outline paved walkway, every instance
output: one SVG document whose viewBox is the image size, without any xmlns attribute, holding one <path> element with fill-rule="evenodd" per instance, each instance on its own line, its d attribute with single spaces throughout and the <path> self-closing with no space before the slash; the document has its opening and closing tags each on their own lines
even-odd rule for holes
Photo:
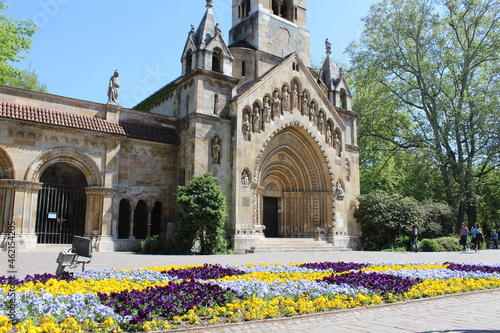
<svg viewBox="0 0 500 333">
<path fill-rule="evenodd" d="M 500 332 L 500 289 L 458 295 L 454 295 L 400 303 L 282 319 L 268 320 L 190 330 L 188 332 L 232 332 L 247 333 L 288 332 L 293 333 L 306 332 L 310 333 L 345 332 Z M 462 263 L 500 263 L 500 250 L 483 250 L 478 253 L 472 252 L 465 253 L 459 252 L 416 253 L 366 252 L 360 251 L 329 253 L 282 253 L 206 256 L 179 256 L 145 255 L 122 252 L 109 253 L 95 252 L 89 266 L 96 269 L 111 268 L 124 268 L 145 267 L 155 265 L 184 265 L 210 263 L 228 264 L 233 263 L 274 263 L 338 261 L 353 262 L 382 262 L 386 263 L 417 262 L 440 263 L 448 261 Z M 43 273 L 54 273 L 57 266 L 56 261 L 58 250 L 48 252 L 17 252 L 14 264 L 14 269 L 17 277 L 21 278 L 28 274 Z M 8 254 L 0 251 L 0 275 L 6 275 L 9 267 Z"/>
</svg>

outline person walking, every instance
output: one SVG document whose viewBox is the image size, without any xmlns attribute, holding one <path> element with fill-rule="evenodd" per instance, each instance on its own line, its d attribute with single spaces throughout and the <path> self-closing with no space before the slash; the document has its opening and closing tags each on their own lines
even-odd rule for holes
<svg viewBox="0 0 500 333">
<path fill-rule="evenodd" d="M 415 224 L 411 226 L 410 231 L 410 246 L 411 252 L 418 252 L 418 231 L 416 226 Z"/>
<path fill-rule="evenodd" d="M 483 234 L 481 229 L 478 223 L 475 223 L 473 227 L 471 228 L 472 242 L 471 242 L 475 250 L 475 252 L 478 252 L 481 246 L 481 244 L 483 240 Z"/>
<path fill-rule="evenodd" d="M 493 229 L 491 236 L 491 237 L 493 241 L 493 249 L 498 249 L 498 234 L 495 229 L 494 231 Z"/>
<path fill-rule="evenodd" d="M 460 230 L 460 243 L 463 247 L 463 250 L 464 254 L 467 250 L 468 246 L 468 236 L 470 233 L 469 229 L 464 225 L 466 224 L 462 224 Z"/>
</svg>

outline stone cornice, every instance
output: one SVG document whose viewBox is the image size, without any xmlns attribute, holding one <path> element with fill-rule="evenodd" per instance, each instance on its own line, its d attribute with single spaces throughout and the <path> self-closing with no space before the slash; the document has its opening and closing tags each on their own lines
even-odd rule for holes
<svg viewBox="0 0 500 333">
<path fill-rule="evenodd" d="M 7 179 L 4 179 L 0 180 L 0 189 L 12 189 L 20 191 L 31 192 L 35 192 L 39 191 L 42 187 L 44 183 L 23 180 Z"/>
</svg>

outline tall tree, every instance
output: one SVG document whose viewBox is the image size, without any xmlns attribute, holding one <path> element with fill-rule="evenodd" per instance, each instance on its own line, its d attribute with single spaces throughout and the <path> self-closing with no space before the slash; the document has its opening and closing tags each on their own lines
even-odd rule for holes
<svg viewBox="0 0 500 333">
<path fill-rule="evenodd" d="M 9 16 L 1 14 L 7 7 L 4 0 L 0 0 L 0 84 L 5 84 L 22 88 L 41 91 L 46 91 L 45 85 L 38 83 L 38 77 L 34 71 L 28 70 L 22 70 L 13 66 L 13 63 L 21 61 L 24 57 L 21 53 L 30 51 L 32 41 L 31 39 L 37 30 L 33 21 L 29 20 L 15 20 Z"/>
<path fill-rule="evenodd" d="M 363 124 L 363 134 L 377 141 L 385 148 L 391 150 L 411 149 L 420 152 L 439 172 L 446 200 L 450 205 L 457 208 L 457 226 L 467 218 L 470 225 L 476 221 L 476 203 L 480 180 L 497 167 L 500 150 L 499 132 L 500 128 L 499 78 L 500 22 L 500 0 L 384 0 L 371 7 L 369 15 L 365 19 L 365 28 L 360 40 L 350 45 L 347 51 L 352 59 L 352 71 L 356 93 L 362 96 L 370 95 L 372 101 L 356 104 L 361 115 L 360 121 L 375 120 L 369 124 Z M 371 90 L 379 93 L 366 93 Z"/>
<path fill-rule="evenodd" d="M 225 199 L 217 183 L 217 178 L 213 177 L 208 171 L 205 174 L 193 177 L 187 186 L 179 186 L 177 198 L 179 231 L 178 233 L 181 250 L 181 252 L 188 253 L 194 251 L 200 254 L 215 254 L 224 253 L 227 249 L 227 244 L 226 240 L 223 236 L 225 219 L 227 215 Z"/>
</svg>

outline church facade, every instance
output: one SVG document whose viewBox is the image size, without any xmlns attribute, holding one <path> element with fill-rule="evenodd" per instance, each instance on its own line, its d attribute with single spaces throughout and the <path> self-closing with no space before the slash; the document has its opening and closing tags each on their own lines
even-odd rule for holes
<svg viewBox="0 0 500 333">
<path fill-rule="evenodd" d="M 227 43 L 212 12 L 212 1 L 208 0 L 199 27 L 192 26 L 181 54 L 182 75 L 131 109 L 121 107 L 114 91 L 110 92 L 110 102 L 103 104 L 0 86 L 0 215 L 2 219 L 2 246 L 6 247 L 10 226 L 15 226 L 18 247 L 27 251 L 70 244 L 73 234 L 90 236 L 97 251 L 133 250 L 145 238 L 158 234 L 175 238 L 175 197 L 177 186 L 187 184 L 192 177 L 208 171 L 216 177 L 226 199 L 228 215 L 224 229 L 236 252 L 244 253 L 267 238 L 320 238 L 339 248 L 358 249 L 360 228 L 354 217 L 355 199 L 359 192 L 359 152 L 356 139 L 356 113 L 351 110 L 351 95 L 342 73 L 331 56 L 330 43 L 326 41 L 326 56 L 320 73 L 311 68 L 309 32 L 306 23 L 306 0 L 233 0 L 232 25 Z M 109 84 L 118 81 L 116 71 Z"/>
</svg>

